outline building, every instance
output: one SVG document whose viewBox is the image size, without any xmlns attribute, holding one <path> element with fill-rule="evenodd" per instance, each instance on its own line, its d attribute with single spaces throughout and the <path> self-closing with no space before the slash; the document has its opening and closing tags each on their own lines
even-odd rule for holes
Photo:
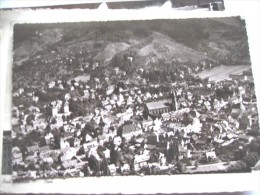
<svg viewBox="0 0 260 195">
<path fill-rule="evenodd" d="M 166 99 L 164 100 L 157 101 L 146 103 L 144 113 L 144 115 L 147 119 L 147 117 L 152 115 L 153 116 L 159 116 L 164 113 L 170 112 L 171 111 L 170 107 L 171 103 L 171 100 Z"/>
<path fill-rule="evenodd" d="M 156 118 L 161 116 L 162 114 L 167 113 L 171 111 L 176 111 L 178 108 L 176 96 L 176 93 L 174 92 L 171 93 L 171 97 L 170 99 L 166 99 L 157 101 L 150 102 L 145 104 L 144 111 L 144 117 L 147 118 L 149 117 L 147 116 L 153 117 L 151 118 Z"/>
<path fill-rule="evenodd" d="M 103 146 L 104 142 L 108 141 L 108 138 L 104 135 L 99 135 L 98 137 L 98 141 L 101 146 L 102 144 Z"/>
<path fill-rule="evenodd" d="M 86 143 L 83 144 L 83 146 L 85 150 L 86 151 L 93 148 L 97 148 L 99 144 L 98 145 L 98 141 L 97 138 L 93 138 L 90 142 Z"/>
<path fill-rule="evenodd" d="M 150 145 L 156 145 L 157 143 L 157 135 L 156 134 L 152 132 L 153 133 L 150 133 L 147 137 L 147 144 Z"/>
<path fill-rule="evenodd" d="M 244 80 L 245 78 L 246 77 L 242 74 L 230 74 L 229 77 L 233 80 Z"/>
<path fill-rule="evenodd" d="M 135 155 L 134 158 L 134 167 L 136 171 L 140 170 L 141 167 L 144 167 L 148 165 L 148 160 L 149 162 L 150 156 L 148 155 L 142 154 L 140 155 Z"/>
<path fill-rule="evenodd" d="M 39 150 L 39 146 L 37 143 L 36 145 L 30 146 L 27 147 L 27 151 L 30 153 L 34 153 Z"/>
<path fill-rule="evenodd" d="M 13 164 L 18 163 L 16 164 L 22 163 L 23 159 L 22 153 L 20 152 L 14 151 L 16 152 L 12 152 L 12 160 Z"/>
<path fill-rule="evenodd" d="M 163 153 L 165 153 L 167 149 L 167 142 L 157 142 L 156 147 L 156 151 Z"/>
<path fill-rule="evenodd" d="M 39 152 L 40 158 L 43 158 L 41 159 L 49 157 L 52 152 L 53 151 L 51 151 L 49 146 L 42 146 L 44 147 L 39 147 Z"/>
<path fill-rule="evenodd" d="M 126 124 L 128 125 L 124 125 L 122 129 L 122 137 L 123 137 L 127 140 L 131 139 L 131 137 L 141 135 L 143 133 L 141 128 L 138 127 L 134 124 Z"/>
</svg>

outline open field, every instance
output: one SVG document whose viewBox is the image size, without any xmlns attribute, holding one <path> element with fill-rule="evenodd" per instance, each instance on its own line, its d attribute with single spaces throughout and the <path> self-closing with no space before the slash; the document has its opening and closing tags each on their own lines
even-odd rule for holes
<svg viewBox="0 0 260 195">
<path fill-rule="evenodd" d="M 216 82 L 229 78 L 229 75 L 232 74 L 239 74 L 243 72 L 244 71 L 251 69 L 251 66 L 249 65 L 240 65 L 232 66 L 222 65 L 220 66 L 210 70 L 207 70 L 195 75 L 196 76 L 198 76 L 203 79 L 208 77 L 210 81 L 216 81 Z"/>
</svg>

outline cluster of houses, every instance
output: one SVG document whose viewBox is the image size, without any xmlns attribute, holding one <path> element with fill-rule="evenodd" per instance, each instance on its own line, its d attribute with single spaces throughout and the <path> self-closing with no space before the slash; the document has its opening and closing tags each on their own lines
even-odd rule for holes
<svg viewBox="0 0 260 195">
<path fill-rule="evenodd" d="M 247 131 L 259 129 L 257 108 L 252 77 L 251 73 L 246 72 L 240 75 L 230 75 L 230 79 L 222 81 L 205 83 L 202 79 L 191 85 L 184 82 L 174 84 L 169 92 L 161 91 L 155 93 L 149 89 L 143 90 L 144 83 L 127 85 L 128 81 L 124 81 L 124 86 L 114 83 L 107 78 L 104 79 L 107 85 L 106 90 L 98 90 L 103 86 L 100 78 L 93 78 L 94 85 L 90 85 L 89 76 L 85 75 L 66 82 L 66 87 L 63 81 L 52 81 L 41 90 L 47 94 L 54 89 L 64 91 L 63 97 L 49 102 L 41 102 L 41 98 L 31 90 L 19 89 L 12 94 L 15 99 L 28 99 L 30 103 L 26 105 L 13 105 L 13 129 L 12 136 L 15 141 L 12 150 L 13 173 L 16 179 L 30 178 L 57 177 L 68 177 L 99 175 L 150 174 L 161 174 L 166 172 L 177 173 L 189 171 L 189 167 L 198 167 L 208 164 L 214 165 L 222 162 L 215 150 L 216 145 L 227 145 L 238 139 L 244 139 L 248 142 L 255 138 L 246 135 Z M 86 110 L 88 106 L 94 106 L 93 110 L 81 115 L 73 116 L 72 105 L 76 101 L 91 100 L 90 104 L 76 108 Z M 216 91 L 226 87 L 233 93 L 216 96 Z M 25 142 L 32 135 L 36 136 L 31 141 Z M 186 169 L 179 168 L 180 162 L 185 165 Z M 160 90 L 160 83 L 154 87 Z M 119 74 L 116 68 L 114 74 Z M 75 95 L 76 90 L 81 91 Z"/>
</svg>

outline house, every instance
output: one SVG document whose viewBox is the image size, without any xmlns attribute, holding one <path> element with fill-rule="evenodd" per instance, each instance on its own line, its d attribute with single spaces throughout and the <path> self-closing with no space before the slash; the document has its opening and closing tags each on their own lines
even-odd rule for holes
<svg viewBox="0 0 260 195">
<path fill-rule="evenodd" d="M 106 148 L 106 150 L 102 152 L 104 153 L 106 159 L 110 159 L 110 150 Z"/>
<path fill-rule="evenodd" d="M 238 119 L 238 117 L 241 113 L 241 104 L 239 103 L 240 104 L 235 104 L 232 106 L 231 115 L 232 117 L 236 119 L 237 117 Z"/>
<path fill-rule="evenodd" d="M 75 168 L 71 169 L 66 169 L 63 174 L 64 177 L 78 177 L 80 174 L 80 170 L 79 170 Z"/>
<path fill-rule="evenodd" d="M 45 159 L 52 156 L 57 156 L 57 155 L 54 150 L 52 150 L 48 149 L 50 150 L 45 150 L 41 152 L 40 152 L 39 156 L 41 159 Z"/>
<path fill-rule="evenodd" d="M 115 85 L 111 85 L 107 87 L 106 93 L 107 95 L 111 95 L 114 91 L 116 87 Z"/>
<path fill-rule="evenodd" d="M 205 138 L 198 138 L 200 139 L 196 140 L 195 144 L 199 146 L 202 146 L 207 144 L 207 139 Z"/>
<path fill-rule="evenodd" d="M 64 140 L 67 140 L 73 137 L 74 134 L 73 133 L 68 131 L 69 132 L 64 132 L 64 136 L 63 134 Z"/>
<path fill-rule="evenodd" d="M 179 146 L 179 159 L 186 158 L 191 158 L 191 153 L 189 149 L 186 148 L 188 147 Z"/>
<path fill-rule="evenodd" d="M 215 151 L 209 151 L 211 152 L 206 152 L 206 155 L 207 159 L 215 160 L 217 158 L 216 155 Z"/>
<path fill-rule="evenodd" d="M 92 148 L 94 148 L 98 147 L 98 143 L 97 138 L 93 138 L 90 142 L 86 143 L 83 144 L 83 146 L 85 150 L 85 151 L 91 149 Z"/>
<path fill-rule="evenodd" d="M 34 129 L 38 129 L 40 131 L 44 131 L 46 128 L 48 124 L 44 119 L 38 119 L 34 121 L 32 121 Z"/>
<path fill-rule="evenodd" d="M 192 134 L 191 138 L 191 142 L 196 143 L 199 138 L 199 136 L 198 135 L 194 133 L 195 134 Z"/>
<path fill-rule="evenodd" d="M 168 113 L 163 113 L 162 116 L 163 121 L 170 120 L 171 119 L 171 115 Z"/>
<path fill-rule="evenodd" d="M 145 132 L 148 128 L 148 127 L 153 125 L 153 120 L 143 120 L 142 125 L 142 126 L 145 130 Z"/>
<path fill-rule="evenodd" d="M 51 143 L 54 139 L 53 134 L 51 133 L 47 133 L 45 137 L 45 138 L 47 145 Z"/>
<path fill-rule="evenodd" d="M 156 134 L 152 132 L 153 133 L 150 133 L 147 137 L 147 142 L 146 143 L 150 145 L 156 145 L 157 143 L 157 135 Z"/>
<path fill-rule="evenodd" d="M 53 164 L 54 161 L 52 157 L 46 157 L 44 160 L 44 162 L 47 162 L 49 164 Z"/>
<path fill-rule="evenodd" d="M 108 141 L 107 137 L 103 135 L 99 135 L 98 137 L 98 141 L 100 145 L 103 145 L 105 141 Z"/>
<path fill-rule="evenodd" d="M 156 145 L 156 151 L 163 153 L 167 150 L 167 142 L 158 142 Z"/>
<path fill-rule="evenodd" d="M 64 155 L 60 157 L 60 159 L 62 163 L 62 166 L 64 163 L 70 163 L 71 159 L 72 159 L 73 155 L 72 153 L 65 153 L 67 154 L 62 154 Z M 67 164 L 64 166 L 69 165 Z"/>
<path fill-rule="evenodd" d="M 69 159 L 71 160 L 67 160 L 62 163 L 62 165 L 65 169 L 69 169 L 73 167 L 74 167 L 75 163 L 76 165 L 77 160 L 75 160 L 77 159 L 73 160 Z"/>
<path fill-rule="evenodd" d="M 145 144 L 144 148 L 148 150 L 152 150 L 156 149 L 156 145 L 150 144 Z"/>
<path fill-rule="evenodd" d="M 110 175 L 116 175 L 116 166 L 113 164 L 109 165 L 108 166 L 108 170 L 109 168 Z"/>
<path fill-rule="evenodd" d="M 25 159 L 25 162 L 29 163 L 33 162 L 31 163 L 35 163 L 37 158 L 35 157 L 37 156 L 31 155 L 29 157 L 28 155 Z"/>
<path fill-rule="evenodd" d="M 63 138 L 61 138 L 60 141 L 60 148 L 63 149 L 71 147 L 70 146 L 69 142 L 67 141 Z"/>
<path fill-rule="evenodd" d="M 86 123 L 85 127 L 88 131 L 93 132 L 99 128 L 98 124 L 99 120 L 98 122 L 94 120 L 96 119 L 94 118 L 93 118 L 88 122 Z"/>
<path fill-rule="evenodd" d="M 27 151 L 30 153 L 34 153 L 39 150 L 39 145 L 37 144 L 32 146 L 27 147 Z"/>
<path fill-rule="evenodd" d="M 128 174 L 130 171 L 130 165 L 129 164 L 125 164 L 121 167 L 121 171 L 126 174 Z"/>
<path fill-rule="evenodd" d="M 58 115 L 58 108 L 57 107 L 53 107 L 52 110 L 52 116 L 54 117 Z"/>
<path fill-rule="evenodd" d="M 242 141 L 249 143 L 250 142 L 254 139 L 252 136 L 242 135 L 238 135 L 238 137 L 237 138 Z"/>
<path fill-rule="evenodd" d="M 122 131 L 122 135 L 120 135 L 126 139 L 126 140 L 130 140 L 132 138 L 130 137 L 141 135 L 143 133 L 141 128 L 138 128 L 134 123 L 132 124 L 128 124 L 123 126 Z"/>
<path fill-rule="evenodd" d="M 20 152 L 20 148 L 17 146 L 16 146 L 12 148 L 12 153 L 19 153 Z"/>
<path fill-rule="evenodd" d="M 230 74 L 229 77 L 233 80 L 244 80 L 245 79 L 245 75 L 241 74 Z"/>
<path fill-rule="evenodd" d="M 12 162 L 15 163 L 19 164 L 20 163 L 23 161 L 22 154 L 21 152 L 16 152 L 12 154 Z"/>
<path fill-rule="evenodd" d="M 42 146 L 44 147 L 39 147 L 39 153 L 42 154 L 43 154 L 50 151 L 50 147 L 48 146 Z"/>
<path fill-rule="evenodd" d="M 134 158 L 134 164 L 137 164 L 141 167 L 145 165 L 147 165 L 148 160 L 149 162 L 150 156 L 145 154 L 140 154 L 142 155 L 135 155 Z"/>
<path fill-rule="evenodd" d="M 116 138 L 115 136 L 113 141 L 116 146 L 119 146 L 122 142 L 122 141 L 121 137 L 117 136 Z"/>
<path fill-rule="evenodd" d="M 69 115 L 71 112 L 69 110 L 69 104 L 67 100 L 64 104 L 64 113 L 65 115 Z"/>
<path fill-rule="evenodd" d="M 74 162 L 73 166 L 77 169 L 81 169 L 86 163 L 86 162 L 78 160 L 74 161 Z"/>
<path fill-rule="evenodd" d="M 239 125 L 239 130 L 247 130 L 248 126 L 249 128 L 250 123 L 249 119 L 250 120 L 248 116 L 242 115 L 244 116 L 240 116 L 242 117 L 238 119 Z"/>
<path fill-rule="evenodd" d="M 76 148 L 80 147 L 80 142 L 82 141 L 78 138 L 75 138 L 74 141 L 74 147 Z"/>
</svg>

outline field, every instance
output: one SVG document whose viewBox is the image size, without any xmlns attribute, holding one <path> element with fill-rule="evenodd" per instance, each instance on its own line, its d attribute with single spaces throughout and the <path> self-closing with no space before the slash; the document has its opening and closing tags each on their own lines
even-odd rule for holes
<svg viewBox="0 0 260 195">
<path fill-rule="evenodd" d="M 216 82 L 227 79 L 227 77 L 228 79 L 230 74 L 239 74 L 243 72 L 244 71 L 251 69 L 251 66 L 249 65 L 240 65 L 232 66 L 222 65 L 213 69 L 204 71 L 194 76 L 198 76 L 203 79 L 208 77 L 210 81 L 214 81 Z"/>
</svg>

